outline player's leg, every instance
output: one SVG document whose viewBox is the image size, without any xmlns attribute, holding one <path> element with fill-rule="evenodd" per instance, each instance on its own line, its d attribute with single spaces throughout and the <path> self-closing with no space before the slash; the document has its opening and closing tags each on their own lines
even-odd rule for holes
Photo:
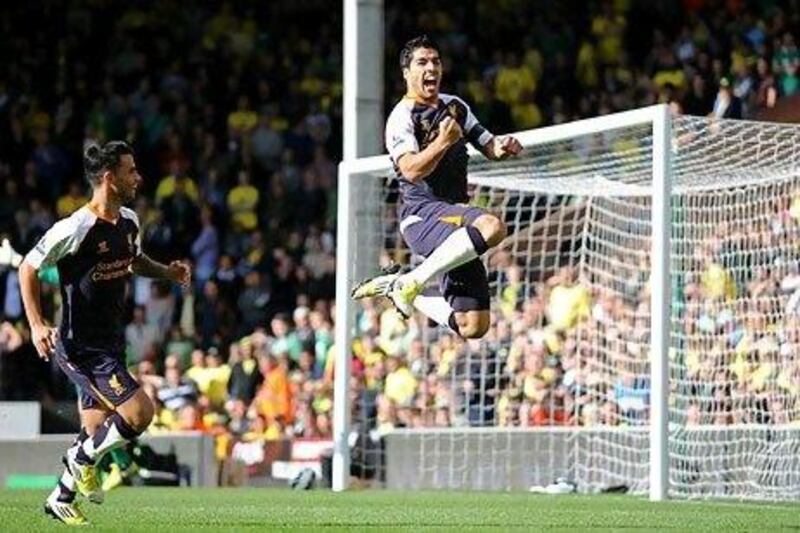
<svg viewBox="0 0 800 533">
<path fill-rule="evenodd" d="M 444 298 L 454 310 L 451 321 L 455 323 L 451 328 L 464 338 L 475 339 L 483 337 L 489 329 L 490 321 L 490 306 L 489 289 L 487 275 L 484 265 L 478 258 L 470 262 L 455 268 L 445 274 L 442 284 Z"/>
<path fill-rule="evenodd" d="M 65 460 L 69 468 L 69 460 L 75 460 L 83 444 L 87 439 L 91 439 L 113 413 L 113 410 L 99 402 L 88 394 L 83 394 L 81 401 L 81 416 L 82 432 L 76 445 L 68 451 Z M 89 490 L 81 492 L 86 496 L 94 503 L 102 503 L 104 498 L 103 492 L 96 483 L 90 482 Z M 75 482 L 72 486 L 76 486 Z"/>
<path fill-rule="evenodd" d="M 479 257 L 489 249 L 500 243 L 507 234 L 506 225 L 495 216 L 476 208 L 466 208 L 462 216 L 462 220 L 452 220 L 453 225 L 461 222 L 461 227 L 450 232 L 446 239 L 432 251 L 420 265 L 400 278 L 424 284 L 433 278 L 471 261 Z"/>
<path fill-rule="evenodd" d="M 417 298 L 428 281 L 475 260 L 488 250 L 501 242 L 506 235 L 506 227 L 497 217 L 479 208 L 441 203 L 433 208 L 434 222 L 421 221 L 407 226 L 404 236 L 414 252 L 427 257 L 420 265 L 406 274 L 399 277 L 392 285 L 387 295 L 404 315 L 408 316 Z"/>
<path fill-rule="evenodd" d="M 138 436 L 148 426 L 153 414 L 152 403 L 128 371 L 119 355 L 95 350 L 72 349 L 71 359 L 59 354 L 68 352 L 63 343 L 59 342 L 56 349 L 57 361 L 66 374 L 102 408 L 111 411 L 93 433 L 82 439 L 78 448 L 67 455 L 67 464 L 75 480 L 78 492 L 91 499 L 100 499 L 102 495 L 95 467 L 95 461 L 106 452 Z"/>
<path fill-rule="evenodd" d="M 97 461 L 106 453 L 122 446 L 138 437 L 148 426 L 152 418 L 154 410 L 152 403 L 147 395 L 137 385 L 132 395 L 124 399 L 95 431 L 94 435 L 88 437 L 81 442 L 74 456 L 68 456 L 68 462 L 69 468 L 75 479 L 78 491 L 91 497 L 93 490 L 102 494 L 97 477 L 96 466 Z M 131 376 L 129 381 L 135 384 L 135 380 Z"/>
<path fill-rule="evenodd" d="M 81 391 L 78 407 L 81 424 L 80 432 L 64 457 L 64 469 L 55 487 L 46 500 L 44 509 L 47 514 L 69 525 L 80 525 L 88 523 L 83 513 L 76 503 L 76 482 L 68 466 L 67 457 L 77 452 L 77 448 L 83 440 L 92 435 L 110 413 L 110 411 L 97 403 L 92 397 Z M 102 493 L 94 493 L 92 502 L 102 503 Z"/>
<path fill-rule="evenodd" d="M 137 387 L 134 393 L 122 403 L 116 406 L 115 411 L 108 417 L 91 438 L 85 439 L 76 456 L 77 462 L 84 465 L 93 465 L 105 453 L 122 446 L 135 439 L 145 431 L 149 425 L 154 413 L 154 408 L 152 402 L 143 390 Z"/>
<path fill-rule="evenodd" d="M 87 353 L 77 348 L 73 343 L 59 339 L 56 343 L 54 357 L 58 365 L 67 376 L 80 390 L 82 430 L 77 445 L 67 450 L 65 457 L 65 465 L 74 480 L 74 487 L 82 495 L 97 503 L 102 501 L 103 496 L 93 469 L 81 472 L 75 460 L 83 443 L 92 438 L 92 434 L 103 424 L 115 405 L 98 391 L 96 374 L 104 368 L 104 361 L 94 353 Z M 69 476 L 65 476 L 63 480 L 69 482 Z M 68 489 L 72 488 L 69 483 L 65 483 Z"/>
<path fill-rule="evenodd" d="M 385 273 L 358 285 L 351 296 L 356 299 L 377 296 L 388 296 L 402 314 L 408 317 L 415 308 L 438 323 L 457 331 L 457 326 L 450 302 L 445 297 L 422 294 L 426 282 L 433 278 L 474 260 L 490 248 L 500 243 L 506 235 L 506 227 L 497 217 L 479 208 L 438 202 L 429 202 L 412 213 L 408 213 L 401 222 L 400 230 L 406 242 L 414 253 L 426 258 L 418 267 L 404 275 Z M 468 321 L 469 328 L 480 330 L 489 319 L 483 315 L 478 319 L 469 314 L 470 318 L 461 318 Z"/>
</svg>

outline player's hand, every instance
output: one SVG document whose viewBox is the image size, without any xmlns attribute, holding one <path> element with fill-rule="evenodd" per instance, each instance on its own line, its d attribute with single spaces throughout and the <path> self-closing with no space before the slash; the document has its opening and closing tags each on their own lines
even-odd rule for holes
<svg viewBox="0 0 800 533">
<path fill-rule="evenodd" d="M 191 268 L 188 263 L 181 261 L 172 261 L 168 266 L 168 278 L 172 281 L 179 284 L 183 289 L 187 289 L 190 287 L 191 279 Z"/>
<path fill-rule="evenodd" d="M 32 340 L 39 356 L 46 361 L 48 361 L 50 356 L 55 350 L 56 345 L 58 338 L 58 332 L 57 328 L 53 328 L 43 324 L 32 327 Z"/>
<path fill-rule="evenodd" d="M 511 136 L 505 136 L 496 138 L 495 139 L 494 148 L 496 159 L 504 159 L 509 157 L 518 155 L 522 150 L 522 145 L 517 139 Z"/>
<path fill-rule="evenodd" d="M 439 123 L 439 137 L 446 146 L 450 146 L 454 144 L 462 137 L 463 133 L 461 128 L 457 121 L 448 115 Z"/>
</svg>

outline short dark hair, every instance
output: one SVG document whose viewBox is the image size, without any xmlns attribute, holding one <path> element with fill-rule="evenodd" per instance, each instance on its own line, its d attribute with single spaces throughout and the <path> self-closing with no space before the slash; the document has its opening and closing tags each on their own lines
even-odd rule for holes
<svg viewBox="0 0 800 533">
<path fill-rule="evenodd" d="M 431 39 L 426 35 L 421 35 L 406 42 L 400 53 L 399 59 L 401 68 L 409 68 L 412 60 L 413 54 L 416 49 L 423 48 L 433 49 L 440 53 L 439 46 Z"/>
<path fill-rule="evenodd" d="M 121 141 L 111 141 L 101 146 L 94 142 L 89 143 L 84 152 L 84 170 L 87 181 L 94 186 L 98 184 L 103 173 L 117 168 L 123 155 L 134 155 L 132 147 L 127 142 Z"/>
</svg>

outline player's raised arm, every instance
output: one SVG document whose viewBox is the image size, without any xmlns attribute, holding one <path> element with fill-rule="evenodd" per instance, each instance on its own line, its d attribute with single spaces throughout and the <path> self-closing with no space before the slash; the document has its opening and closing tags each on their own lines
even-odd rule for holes
<svg viewBox="0 0 800 533">
<path fill-rule="evenodd" d="M 516 138 L 509 135 L 510 136 L 495 136 L 488 142 L 479 149 L 489 160 L 503 160 L 509 157 L 517 155 L 522 151 L 522 145 Z"/>
<path fill-rule="evenodd" d="M 466 139 L 477 149 L 483 153 L 485 157 L 491 160 L 502 160 L 512 156 L 518 155 L 522 150 L 522 144 L 514 137 L 509 135 L 503 136 L 497 136 L 493 135 L 484 127 L 479 122 L 467 104 L 463 100 L 456 98 L 466 109 L 465 125 L 464 129 Z"/>
<path fill-rule="evenodd" d="M 408 152 L 399 156 L 396 161 L 402 175 L 408 180 L 414 182 L 420 181 L 431 174 L 449 148 L 461 138 L 463 133 L 461 128 L 455 119 L 448 117 L 440 122 L 438 135 L 426 148 L 419 152 Z"/>
</svg>

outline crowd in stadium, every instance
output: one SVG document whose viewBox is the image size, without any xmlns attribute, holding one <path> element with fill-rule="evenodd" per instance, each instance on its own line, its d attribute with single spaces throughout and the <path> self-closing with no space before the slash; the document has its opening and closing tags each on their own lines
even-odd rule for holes
<svg viewBox="0 0 800 533">
<path fill-rule="evenodd" d="M 37 21 L 27 36 L 11 38 L 0 51 L 5 68 L 0 73 L 0 233 L 24 254 L 54 221 L 69 214 L 88 200 L 79 158 L 85 141 L 123 139 L 133 144 L 145 185 L 135 207 L 141 221 L 143 247 L 155 260 L 191 259 L 195 286 L 188 293 L 137 278 L 131 286 L 131 321 L 126 330 L 129 364 L 159 408 L 153 430 L 198 429 L 247 439 L 331 436 L 336 165 L 341 143 L 341 14 L 328 12 L 328 2 L 310 0 L 297 3 L 250 3 L 183 10 L 171 4 L 68 3 L 48 7 L 16 3 L 0 15 L 4 27 Z M 387 107 L 403 94 L 394 58 L 408 36 L 425 31 L 439 38 L 446 67 L 444 86 L 465 97 L 480 120 L 498 134 L 668 101 L 686 113 L 731 118 L 747 117 L 800 90 L 800 53 L 796 45 L 799 11 L 780 8 L 778 4 L 689 0 L 663 11 L 623 0 L 594 3 L 581 18 L 557 2 L 505 1 L 468 3 L 446 10 L 387 6 Z M 588 288 L 570 268 L 549 272 L 527 297 L 521 292 L 523 271 L 509 262 L 501 267 L 501 296 L 490 333 L 481 342 L 466 341 L 413 320 L 406 324 L 395 312 L 370 301 L 359 314 L 352 389 L 358 417 L 373 419 L 380 432 L 399 426 L 596 424 L 638 423 L 646 416 L 649 391 L 645 367 L 648 324 L 644 292 L 627 299 Z M 798 394 L 800 368 L 778 369 L 780 353 L 800 340 L 800 324 L 795 320 L 766 329 L 769 312 L 761 307 L 798 273 L 775 269 L 754 272 L 755 278 L 725 281 L 727 265 L 708 262 L 702 279 L 686 282 L 687 327 L 709 335 L 689 335 L 685 387 L 711 387 L 703 396 L 725 403 L 738 392 L 755 397 L 774 386 Z M 74 399 L 74 392 L 49 364 L 38 360 L 29 343 L 14 270 L 5 268 L 0 276 L 2 326 L 0 330 L 0 398 Z M 756 415 L 788 420 L 788 406 L 770 404 L 758 415 L 689 402 L 684 408 L 690 421 L 744 421 Z M 601 330 L 604 346 L 586 346 L 577 325 Z M 798 210 L 793 203 L 775 214 L 796 232 Z M 51 317 L 58 314 L 58 289 L 51 283 L 45 295 Z M 309 21 L 299 28 L 279 25 L 284 10 Z M 666 22 L 652 31 L 648 16 Z M 705 356 L 708 348 L 719 350 L 713 363 Z M 577 357 L 588 350 L 599 350 L 596 358 Z M 738 295 L 737 305 L 718 303 Z M 765 312 L 740 315 L 740 308 Z"/>
</svg>

